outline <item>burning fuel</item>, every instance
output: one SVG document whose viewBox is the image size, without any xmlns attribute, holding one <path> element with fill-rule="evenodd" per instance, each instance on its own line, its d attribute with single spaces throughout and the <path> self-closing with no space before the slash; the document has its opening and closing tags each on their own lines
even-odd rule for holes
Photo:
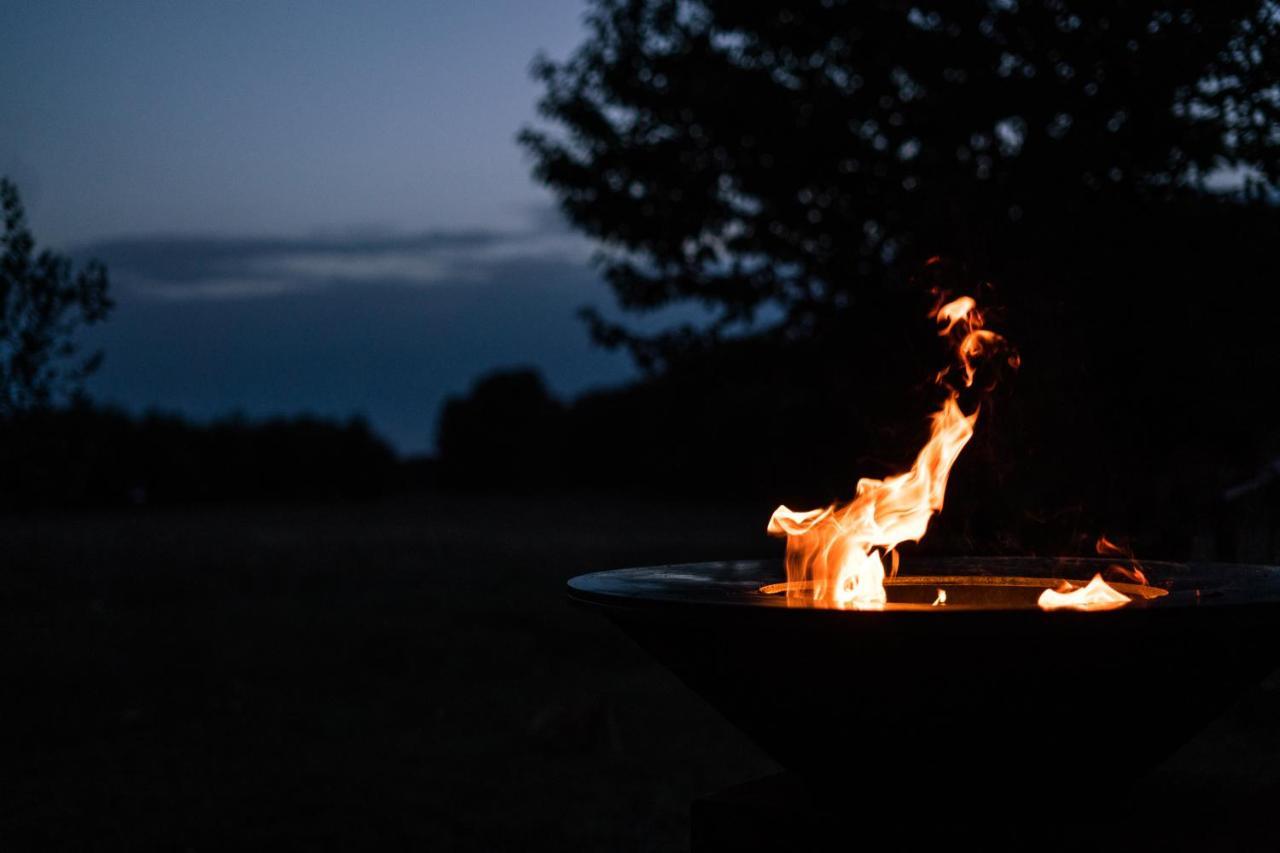
<svg viewBox="0 0 1280 853">
<path fill-rule="evenodd" d="M 939 300 L 931 314 L 938 324 L 938 334 L 949 340 L 954 360 L 934 378 L 947 394 L 939 409 L 932 415 L 930 436 L 909 470 L 883 479 L 861 478 L 857 483 L 853 501 L 802 512 L 779 505 L 768 522 L 768 533 L 786 538 L 787 597 L 789 602 L 843 609 L 878 610 L 887 606 L 885 555 L 890 556 L 890 578 L 897 574 L 898 555 L 895 549 L 903 542 L 921 540 L 933 515 L 942 510 L 950 470 L 974 433 L 980 405 L 965 413 L 960 400 L 960 388 L 972 388 L 982 367 L 1001 359 L 1014 369 L 1019 366 L 1018 356 L 1002 336 L 986 327 L 984 316 L 973 297 L 963 296 L 950 301 Z M 1130 598 L 1110 587 L 1099 574 L 1084 588 L 1046 589 L 1037 602 L 1042 609 L 1102 610 L 1123 606 Z M 1114 567 L 1144 586 L 1147 580 L 1130 553 L 1131 568 Z M 946 605 L 946 592 L 939 588 L 934 607 Z"/>
<path fill-rule="evenodd" d="M 1049 610 L 1065 609 L 1086 610 L 1109 610 L 1124 606 L 1130 601 L 1129 597 L 1115 590 L 1106 583 L 1100 574 L 1096 574 L 1088 584 L 1079 588 L 1074 588 L 1067 584 L 1065 589 L 1046 589 L 1040 596 L 1037 603 L 1042 609 Z"/>
<path fill-rule="evenodd" d="M 1132 550 L 1121 546 L 1111 541 L 1105 536 L 1100 536 L 1095 545 L 1095 549 L 1098 555 L 1124 558 L 1125 564 L 1114 563 L 1108 567 L 1108 571 L 1119 576 L 1124 580 L 1138 583 L 1144 585 L 1148 585 L 1148 580 L 1142 569 L 1141 563 L 1137 560 Z"/>
<path fill-rule="evenodd" d="M 939 333 L 951 342 L 956 363 L 939 373 L 936 381 L 948 391 L 942 406 L 932 417 L 931 435 L 909 471 L 880 480 L 865 478 L 858 481 L 853 502 L 800 513 L 780 505 L 769 520 L 768 533 L 787 537 L 788 597 L 809 597 L 821 604 L 838 608 L 881 609 L 887 601 L 883 556 L 890 553 L 896 562 L 895 548 L 904 541 L 920 541 L 932 516 L 942 509 L 949 472 L 973 433 L 979 409 L 964 413 L 957 389 L 948 383 L 951 373 L 958 372 L 966 387 L 971 387 L 981 361 L 1011 352 L 1001 336 L 985 328 L 984 318 L 973 298 L 965 296 L 936 306 L 932 314 L 939 326 Z"/>
</svg>

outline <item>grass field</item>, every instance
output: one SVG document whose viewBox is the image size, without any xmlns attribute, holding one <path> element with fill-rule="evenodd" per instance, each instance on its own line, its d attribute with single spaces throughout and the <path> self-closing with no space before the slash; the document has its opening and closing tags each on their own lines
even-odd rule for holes
<svg viewBox="0 0 1280 853">
<path fill-rule="evenodd" d="M 703 704 L 610 626 L 564 603 L 563 582 L 575 573 L 616 566 L 773 553 L 761 530 L 769 509 L 564 497 L 551 499 L 431 498 L 352 506 L 199 508 L 0 519 L 0 652 L 5 674 L 0 845 L 7 849 L 224 849 L 252 841 L 281 848 L 672 850 L 687 845 L 687 809 L 692 797 L 772 770 L 770 763 Z"/>
<path fill-rule="evenodd" d="M 106 850 L 337 849 L 669 851 L 688 847 L 688 808 L 693 798 L 775 770 L 773 765 L 691 693 L 603 621 L 564 602 L 564 581 L 575 573 L 618 566 L 762 555 L 778 550 L 760 529 L 770 508 L 594 498 L 433 498 L 355 505 L 145 510 L 0 518 L 0 655 L 4 676 L 0 713 L 0 850 Z M 1104 784 L 1081 799 L 1134 816 L 1144 834 L 1150 809 L 1198 820 L 1160 821 L 1162 849 L 1238 849 L 1231 838 L 1280 837 L 1269 814 L 1280 789 L 1280 679 L 1274 677 L 1140 787 L 1141 803 Z M 1141 734 L 1142 721 L 1099 720 L 1088 723 L 1118 744 Z"/>
</svg>

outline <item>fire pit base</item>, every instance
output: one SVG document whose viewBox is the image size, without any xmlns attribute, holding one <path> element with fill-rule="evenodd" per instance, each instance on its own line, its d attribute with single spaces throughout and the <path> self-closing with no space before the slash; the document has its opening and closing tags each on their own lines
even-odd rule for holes
<svg viewBox="0 0 1280 853">
<path fill-rule="evenodd" d="M 909 793 L 896 796 L 888 793 L 842 811 L 816 807 L 799 778 L 786 772 L 737 785 L 694 801 L 691 812 L 691 853 L 759 853 L 790 850 L 824 853 L 858 848 L 900 850 L 977 849 L 986 853 L 1040 851 L 1223 851 L 1280 849 L 1280 832 L 1269 803 L 1276 792 L 1277 784 L 1249 792 L 1241 802 L 1205 801 L 1203 778 L 1163 776 L 1146 791 L 1136 789 L 1119 798 L 1114 792 L 1084 795 L 1074 803 L 1046 800 L 1040 809 L 1008 809 L 994 801 L 988 810 L 923 803 Z"/>
<path fill-rule="evenodd" d="M 853 849 L 1027 851 L 1227 851 L 1280 850 L 1280 823 L 1274 819 L 1276 801 L 1280 801 L 1280 673 L 1279 669 L 1175 753 L 1135 783 L 1118 786 L 1114 779 L 1098 778 L 1067 795 L 1030 798 L 1017 805 L 996 796 L 977 801 L 965 796 L 944 796 L 923 777 L 914 788 L 891 790 L 878 787 L 856 798 L 819 803 L 800 774 L 784 772 L 734 786 L 694 801 L 691 811 L 691 853 L 803 850 L 818 853 Z M 972 788 L 998 790 L 985 776 L 990 769 L 974 768 Z"/>
<path fill-rule="evenodd" d="M 694 801 L 691 811 L 691 853 L 749 853 L 790 850 L 822 853 L 860 848 L 893 850 L 912 849 L 946 849 L 957 845 L 984 850 L 1043 849 L 1039 841 L 1029 847 L 1005 820 L 974 820 L 974 814 L 948 813 L 931 804 L 926 810 L 912 794 L 873 796 L 843 810 L 834 805 L 817 806 L 800 776 L 784 772 L 737 785 Z"/>
<path fill-rule="evenodd" d="M 1047 588 L 1063 577 L 1080 582 L 1108 569 L 1109 561 L 1021 558 L 913 560 L 915 574 L 929 577 L 919 599 L 868 612 L 789 606 L 787 598 L 766 591 L 786 577 L 777 563 L 749 561 L 620 570 L 581 576 L 569 582 L 572 600 L 609 618 L 800 780 L 826 811 L 873 812 L 895 798 L 912 797 L 918 807 L 903 818 L 913 830 L 921 815 L 952 806 L 961 817 L 996 809 L 1011 816 L 1114 801 L 1109 795 L 1128 790 L 1280 664 L 1280 568 L 1144 562 L 1150 582 L 1168 595 L 1134 597 L 1123 608 L 1102 612 L 1041 611 L 1033 595 L 990 598 L 990 590 L 1024 589 L 1008 580 L 1039 577 Z M 920 603 L 944 577 L 956 603 L 939 608 Z"/>
<path fill-rule="evenodd" d="M 875 795 L 844 810 L 816 806 L 799 777 L 786 772 L 734 786 L 694 802 L 691 812 L 691 853 L 750 853 L 789 850 L 823 853 L 855 849 L 915 850 L 970 849 L 987 851 L 1098 850 L 1170 849 L 1168 844 L 1146 832 L 1144 843 L 1135 846 L 1132 833 L 1093 822 L 1064 827 L 1051 815 L 1060 810 L 1047 802 L 1043 811 L 1005 810 L 996 802 L 985 813 L 969 807 L 950 809 L 931 800 L 927 806 L 909 793 Z M 1107 839 L 1124 840 L 1113 847 Z"/>
</svg>

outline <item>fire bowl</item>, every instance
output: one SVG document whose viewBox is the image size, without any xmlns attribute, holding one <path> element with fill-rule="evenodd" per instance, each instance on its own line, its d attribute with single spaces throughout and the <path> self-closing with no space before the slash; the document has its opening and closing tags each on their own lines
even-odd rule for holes
<svg viewBox="0 0 1280 853">
<path fill-rule="evenodd" d="M 1111 583 L 1133 600 L 1108 611 L 1042 610 L 1034 604 L 1040 591 L 1065 579 L 1080 584 L 1117 562 L 1101 559 L 966 558 L 904 561 L 903 574 L 887 586 L 889 605 L 878 611 L 839 610 L 787 603 L 781 561 L 721 562 L 619 570 L 578 576 L 569 582 L 570 599 L 607 617 L 808 786 L 817 798 L 896 791 L 956 804 L 1040 802 L 1046 796 L 1088 797 L 1120 792 L 1196 733 L 1280 663 L 1280 569 L 1257 566 L 1142 562 L 1149 585 Z M 939 587 L 947 591 L 947 606 L 930 606 Z"/>
</svg>

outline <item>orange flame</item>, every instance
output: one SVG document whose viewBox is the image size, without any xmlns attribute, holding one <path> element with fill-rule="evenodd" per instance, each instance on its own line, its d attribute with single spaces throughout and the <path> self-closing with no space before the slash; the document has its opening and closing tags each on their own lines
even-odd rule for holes
<svg viewBox="0 0 1280 853">
<path fill-rule="evenodd" d="M 980 314 L 970 317 L 976 307 L 976 301 L 971 297 L 963 296 L 938 307 L 935 312 L 935 316 L 940 324 L 945 322 L 946 326 L 940 330 L 939 334 L 945 336 L 950 334 L 957 324 L 968 319 L 972 326 L 974 320 L 980 319 Z"/>
<path fill-rule="evenodd" d="M 1124 606 L 1130 601 L 1129 597 L 1115 590 L 1106 583 L 1099 573 L 1085 586 L 1073 589 L 1069 584 L 1065 584 L 1065 589 L 1046 589 L 1040 596 L 1037 603 L 1044 610 L 1070 609 L 1083 610 L 1109 610 Z"/>
<path fill-rule="evenodd" d="M 1142 569 L 1141 564 L 1136 558 L 1132 550 L 1113 543 L 1105 535 L 1099 537 L 1095 545 L 1096 552 L 1102 556 L 1115 556 L 1122 557 L 1128 560 L 1130 565 L 1113 564 L 1107 568 L 1125 579 L 1134 581 L 1143 585 L 1148 585 L 1148 581 Z"/>
<path fill-rule="evenodd" d="M 947 399 L 932 417 L 931 435 L 909 471 L 883 479 L 859 479 L 852 502 L 800 513 L 779 505 L 766 528 L 770 534 L 787 537 L 788 598 L 808 595 L 821 604 L 838 608 L 881 609 L 887 601 L 882 553 L 890 553 L 894 573 L 897 567 L 896 547 L 904 541 L 920 541 L 933 514 L 942 510 L 948 476 L 959 454 L 972 436 L 979 409 L 967 415 L 961 408 L 958 392 L 949 386 Z M 937 306 L 931 314 L 941 326 L 939 334 L 955 338 L 955 351 L 967 387 L 972 385 L 978 361 L 1002 348 L 1003 338 L 983 328 L 983 318 L 972 298 L 965 296 Z M 936 379 L 943 384 L 948 371 L 944 370 Z"/>
</svg>

